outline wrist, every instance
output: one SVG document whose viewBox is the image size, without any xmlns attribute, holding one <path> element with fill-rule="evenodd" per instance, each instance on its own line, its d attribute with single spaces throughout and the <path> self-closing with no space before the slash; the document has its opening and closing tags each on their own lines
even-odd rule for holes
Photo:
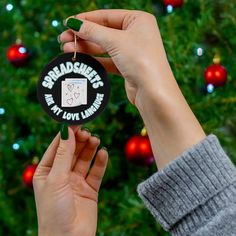
<svg viewBox="0 0 236 236">
<path fill-rule="evenodd" d="M 148 114 L 150 115 L 152 114 L 156 116 L 156 111 L 159 115 L 160 114 L 162 113 L 162 109 L 166 109 L 166 103 L 171 103 L 170 99 L 171 100 L 175 103 L 176 98 L 178 98 L 182 97 L 182 94 L 173 75 L 170 76 L 162 79 L 158 78 L 151 80 L 147 82 L 145 80 L 145 84 L 138 89 L 136 95 L 135 101 L 135 105 L 139 111 L 141 115 L 144 114 L 144 116 L 148 110 Z"/>
<path fill-rule="evenodd" d="M 143 60 L 140 66 L 140 72 L 135 79 L 140 82 L 137 91 L 135 101 L 135 105 L 140 112 L 147 107 L 147 105 L 155 104 L 155 106 L 161 106 L 162 104 L 161 100 L 165 99 L 167 94 L 176 95 L 176 91 L 180 92 L 178 85 L 175 79 L 167 59 L 163 59 L 158 62 L 157 59 L 151 62 L 148 60 Z"/>
<path fill-rule="evenodd" d="M 181 153 L 204 138 L 205 134 L 181 92 L 176 81 L 172 74 L 164 79 L 160 77 L 156 79 L 156 83 L 151 82 L 151 83 L 138 89 L 135 104 L 138 109 L 146 127 L 151 143 L 154 155 L 159 169 L 160 169 L 176 158 Z"/>
</svg>

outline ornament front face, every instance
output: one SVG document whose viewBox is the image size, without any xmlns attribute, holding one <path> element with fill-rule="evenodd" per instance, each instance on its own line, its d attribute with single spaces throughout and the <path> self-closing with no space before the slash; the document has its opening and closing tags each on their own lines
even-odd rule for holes
<svg viewBox="0 0 236 236">
<path fill-rule="evenodd" d="M 205 81 L 207 85 L 211 84 L 215 86 L 216 87 L 223 86 L 227 81 L 227 71 L 222 65 L 218 64 L 214 64 L 214 65 L 209 66 L 205 71 L 204 77 L 205 75 Z"/>
<path fill-rule="evenodd" d="M 107 77 L 107 73 L 100 63 L 90 56 L 82 53 L 77 53 L 76 60 L 72 60 L 73 56 L 73 53 L 67 53 L 59 56 L 50 62 L 44 69 L 41 75 L 38 85 L 38 98 L 45 111 L 55 120 L 73 125 L 82 124 L 92 120 L 103 111 L 108 102 L 110 91 L 110 85 Z"/>
</svg>

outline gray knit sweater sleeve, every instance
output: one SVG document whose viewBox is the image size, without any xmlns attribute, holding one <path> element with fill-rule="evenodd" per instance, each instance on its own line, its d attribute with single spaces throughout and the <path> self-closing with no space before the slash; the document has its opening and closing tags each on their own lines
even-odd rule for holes
<svg viewBox="0 0 236 236">
<path fill-rule="evenodd" d="M 138 186 L 138 192 L 144 203 L 153 215 L 160 223 L 166 231 L 170 231 L 172 235 L 179 236 L 191 235 L 198 236 L 229 236 L 236 235 L 236 171 L 235 167 L 222 148 L 216 136 L 211 134 L 203 140 L 189 149 L 185 151 L 171 163 L 162 170 L 156 173 Z"/>
</svg>

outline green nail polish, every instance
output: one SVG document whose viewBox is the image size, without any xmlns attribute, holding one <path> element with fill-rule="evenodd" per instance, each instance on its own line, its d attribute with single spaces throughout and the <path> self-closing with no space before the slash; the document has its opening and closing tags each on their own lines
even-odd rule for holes
<svg viewBox="0 0 236 236">
<path fill-rule="evenodd" d="M 61 43 L 60 36 L 59 34 L 57 38 L 58 43 Z"/>
<path fill-rule="evenodd" d="M 60 50 L 63 51 L 64 43 L 61 43 L 60 46 Z"/>
<path fill-rule="evenodd" d="M 63 124 L 62 123 L 60 132 L 61 136 L 62 141 L 63 140 L 67 140 L 69 136 L 68 125 L 69 124 Z"/>
<path fill-rule="evenodd" d="M 81 26 L 83 23 L 82 21 L 74 18 L 70 18 L 66 21 L 66 25 L 67 27 L 73 29 L 71 30 L 79 31 L 81 27 Z"/>
<path fill-rule="evenodd" d="M 82 132 L 83 131 L 88 131 L 86 132 L 90 133 L 90 130 L 89 129 L 85 127 L 81 127 Z"/>
<path fill-rule="evenodd" d="M 104 150 L 107 151 L 107 148 L 103 146 L 104 147 L 100 148 Z"/>
<path fill-rule="evenodd" d="M 92 136 L 97 138 L 100 139 L 100 136 L 97 134 L 92 134 Z"/>
</svg>

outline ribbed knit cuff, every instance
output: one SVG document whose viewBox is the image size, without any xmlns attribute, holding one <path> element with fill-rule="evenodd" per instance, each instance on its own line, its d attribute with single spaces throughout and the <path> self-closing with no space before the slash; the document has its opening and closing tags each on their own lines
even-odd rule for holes
<svg viewBox="0 0 236 236">
<path fill-rule="evenodd" d="M 138 186 L 138 192 L 144 203 L 154 216 L 166 230 L 174 232 L 175 235 L 186 235 L 191 232 L 200 225 L 203 225 L 205 220 L 210 218 L 227 205 L 227 201 L 232 202 L 236 195 L 236 190 L 235 186 L 236 178 L 236 172 L 234 166 L 222 148 L 216 136 L 211 134 L 203 140 L 189 149 L 185 151 L 172 162 L 162 170 L 156 173 Z"/>
</svg>

